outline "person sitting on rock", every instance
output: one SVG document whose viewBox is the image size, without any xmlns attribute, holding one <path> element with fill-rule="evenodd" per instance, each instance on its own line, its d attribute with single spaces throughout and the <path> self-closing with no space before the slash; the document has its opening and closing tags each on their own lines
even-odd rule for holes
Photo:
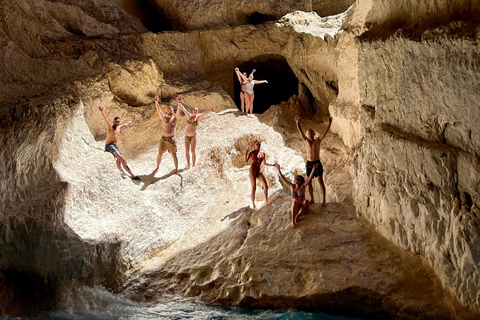
<svg viewBox="0 0 480 320">
<path fill-rule="evenodd" d="M 251 191 L 251 200 L 253 205 L 253 209 L 256 209 L 255 201 L 256 183 L 256 179 L 259 179 L 263 186 L 265 197 L 265 205 L 269 205 L 271 204 L 268 200 L 268 185 L 265 177 L 261 171 L 261 165 L 263 162 L 268 166 L 275 166 L 264 162 L 265 158 L 265 152 L 260 152 L 261 142 L 257 140 L 254 143 L 255 149 L 249 152 L 248 147 L 245 147 L 245 162 L 248 162 L 249 159 L 252 158 L 252 163 L 249 171 L 249 175 L 251 183 L 252 190 Z"/>
<path fill-rule="evenodd" d="M 305 199 L 305 191 L 306 187 L 310 184 L 313 178 L 314 174 L 314 170 L 320 167 L 318 163 L 314 164 L 313 169 L 305 182 L 304 176 L 298 175 L 295 178 L 295 183 L 293 184 L 285 178 L 281 172 L 278 162 L 275 166 L 278 170 L 281 179 L 289 188 L 290 186 L 292 200 L 291 213 L 292 227 L 295 228 L 300 216 L 308 213 L 311 202 Z"/>
<path fill-rule="evenodd" d="M 100 106 L 99 105 L 99 109 L 104 119 L 107 131 L 106 143 L 105 148 L 105 152 L 111 152 L 115 159 L 118 169 L 124 174 L 122 167 L 127 171 L 130 176 L 132 180 L 142 180 L 138 177 L 133 174 L 128 166 L 126 161 L 120 152 L 118 148 L 117 143 L 119 139 L 121 131 L 126 128 L 137 119 L 137 115 L 130 121 L 120 126 L 120 117 L 115 117 L 113 121 L 113 125 L 109 122 L 103 111 L 105 109 Z"/>
<path fill-rule="evenodd" d="M 257 70 L 253 69 L 252 72 L 247 79 L 243 74 L 241 74 L 238 68 L 234 69 L 239 77 L 240 76 L 245 83 L 245 88 L 246 86 L 245 93 L 245 98 L 246 110 L 247 116 L 249 111 L 250 111 L 250 115 L 251 117 L 253 112 L 254 90 L 254 85 L 257 84 L 268 83 L 268 81 L 267 80 L 263 80 L 259 81 L 253 80 L 253 73 Z"/>
<path fill-rule="evenodd" d="M 170 106 L 167 107 L 167 113 L 166 115 L 162 112 L 158 102 L 159 98 L 158 96 L 155 96 L 155 107 L 163 123 L 163 131 L 162 136 L 160 141 L 159 150 L 157 157 L 157 165 L 151 174 L 155 175 L 159 168 L 163 154 L 166 151 L 170 152 L 174 161 L 175 169 L 174 173 L 178 173 L 178 161 L 176 153 L 177 149 L 175 138 L 176 133 L 177 121 L 180 115 L 180 108 L 177 108 L 176 114 L 174 116 L 174 108 Z"/>
<path fill-rule="evenodd" d="M 185 135 L 185 144 L 187 164 L 186 170 L 190 169 L 190 148 L 192 152 L 192 167 L 194 167 L 196 162 L 196 154 L 195 152 L 197 140 L 196 137 L 196 129 L 200 121 L 208 114 L 214 111 L 215 107 L 212 107 L 211 110 L 203 114 L 198 115 L 198 108 L 194 108 L 191 115 L 181 103 L 181 98 L 183 97 L 179 94 L 178 101 L 178 108 L 182 108 L 183 112 L 187 115 L 188 119 L 187 123 L 188 122 Z"/>
<path fill-rule="evenodd" d="M 242 113 L 245 113 L 245 100 L 246 82 L 244 79 L 248 78 L 247 77 L 247 73 L 242 73 L 243 77 L 240 76 L 240 72 L 238 68 L 235 68 L 235 70 L 236 74 L 241 86 L 240 95 L 241 107 Z"/>
<path fill-rule="evenodd" d="M 314 177 L 318 177 L 318 180 L 322 190 L 323 198 L 322 207 L 326 206 L 326 192 L 325 185 L 323 179 L 323 172 L 324 172 L 322 164 L 320 160 L 320 144 L 325 137 L 329 130 L 333 119 L 331 116 L 329 119 L 329 123 L 327 128 L 325 132 L 321 138 L 319 137 L 315 140 L 315 132 L 312 128 L 307 131 L 307 137 L 303 132 L 299 123 L 300 117 L 296 114 L 295 119 L 296 125 L 301 137 L 305 144 L 307 154 L 306 171 L 309 176 L 315 164 L 320 164 L 316 170 L 315 168 L 315 173 Z M 312 183 L 307 184 L 311 199 L 309 203 L 314 204 L 314 196 Z"/>
</svg>

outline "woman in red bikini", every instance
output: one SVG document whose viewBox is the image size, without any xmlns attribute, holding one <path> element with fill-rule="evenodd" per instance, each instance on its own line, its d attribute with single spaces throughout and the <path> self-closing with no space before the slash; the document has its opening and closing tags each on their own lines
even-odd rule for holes
<svg viewBox="0 0 480 320">
<path fill-rule="evenodd" d="M 212 109 L 204 114 L 198 115 L 198 108 L 193 109 L 192 113 L 189 113 L 186 109 L 181 103 L 182 96 L 180 94 L 178 100 L 183 111 L 187 115 L 188 119 L 187 122 L 188 122 L 185 135 L 185 144 L 187 164 L 186 170 L 190 169 L 190 149 L 192 152 L 192 167 L 194 167 L 196 162 L 196 154 L 195 152 L 197 140 L 196 139 L 196 129 L 199 123 L 205 116 L 213 111 L 216 107 L 212 107 Z"/>
<path fill-rule="evenodd" d="M 253 205 L 253 209 L 256 209 L 255 200 L 256 182 L 257 177 L 262 184 L 264 190 L 265 198 L 265 205 L 269 205 L 271 204 L 268 200 L 268 185 L 265 177 L 261 171 L 261 164 L 263 163 L 268 166 L 274 166 L 274 165 L 266 163 L 265 158 L 265 153 L 260 151 L 261 142 L 257 140 L 254 143 L 254 150 L 249 152 L 248 147 L 245 147 L 245 162 L 248 162 L 249 159 L 252 158 L 252 163 L 249 171 L 249 175 L 251 183 L 252 188 L 251 193 L 251 200 Z"/>
<path fill-rule="evenodd" d="M 312 180 L 316 169 L 317 169 L 319 165 L 318 163 L 313 166 L 313 169 L 310 175 L 305 182 L 304 176 L 298 175 L 295 178 L 295 183 L 293 184 L 285 178 L 281 172 L 279 163 L 274 165 L 278 170 L 281 179 L 286 185 L 290 187 L 291 191 L 292 204 L 291 209 L 291 213 L 292 227 L 295 228 L 297 223 L 300 216 L 308 213 L 309 211 L 310 201 L 305 199 L 305 189 Z"/>
</svg>

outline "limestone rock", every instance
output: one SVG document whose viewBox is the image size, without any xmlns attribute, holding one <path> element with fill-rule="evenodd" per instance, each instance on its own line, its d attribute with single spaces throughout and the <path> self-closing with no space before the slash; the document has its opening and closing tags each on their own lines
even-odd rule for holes
<svg viewBox="0 0 480 320">
<path fill-rule="evenodd" d="M 270 20 L 275 20 L 288 13 L 297 10 L 312 11 L 311 2 L 303 0 L 299 1 L 289 0 L 273 1 L 275 0 L 264 0 L 252 2 L 248 1 L 232 1 L 204 0 L 186 3 L 180 0 L 154 0 L 158 7 L 171 22 L 175 30 L 185 30 L 202 29 L 226 24 L 233 25 L 247 24 L 248 23 L 255 24 Z"/>
<path fill-rule="evenodd" d="M 207 302 L 246 307 L 279 308 L 314 308 L 332 313 L 360 317 L 388 317 L 434 319 L 473 319 L 474 316 L 456 303 L 450 304 L 450 297 L 438 291 L 439 285 L 431 269 L 426 269 L 417 257 L 400 250 L 374 232 L 371 228 L 355 218 L 353 206 L 339 203 L 329 203 L 326 208 L 314 205 L 311 213 L 303 217 L 297 229 L 292 229 L 289 223 L 290 200 L 278 197 L 272 205 L 253 212 L 249 209 L 239 210 L 229 228 L 212 238 L 163 262 L 156 268 L 144 271 L 143 275 L 129 282 L 126 289 L 129 296 L 140 301 L 161 301 L 175 295 L 198 297 Z"/>
</svg>

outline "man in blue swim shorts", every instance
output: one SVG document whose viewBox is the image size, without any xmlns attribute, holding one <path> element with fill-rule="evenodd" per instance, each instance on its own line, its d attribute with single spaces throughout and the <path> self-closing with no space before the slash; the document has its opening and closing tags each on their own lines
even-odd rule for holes
<svg viewBox="0 0 480 320">
<path fill-rule="evenodd" d="M 103 112 L 103 109 L 100 105 L 99 108 L 104 119 L 107 131 L 106 143 L 105 148 L 105 152 L 110 152 L 115 157 L 118 169 L 123 172 L 122 166 L 127 171 L 130 176 L 132 180 L 142 180 L 139 177 L 134 175 L 131 171 L 127 164 L 126 160 L 124 159 L 117 146 L 121 131 L 126 128 L 137 119 L 137 115 L 130 121 L 120 126 L 120 117 L 114 117 L 113 125 L 109 122 L 107 118 Z"/>
</svg>

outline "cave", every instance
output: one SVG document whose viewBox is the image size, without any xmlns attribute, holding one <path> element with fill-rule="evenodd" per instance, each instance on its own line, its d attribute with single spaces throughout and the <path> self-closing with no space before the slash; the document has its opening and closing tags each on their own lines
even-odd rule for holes
<svg viewBox="0 0 480 320">
<path fill-rule="evenodd" d="M 255 12 L 250 15 L 247 20 L 248 24 L 250 24 L 255 25 L 264 23 L 269 21 L 273 21 L 277 19 L 274 17 L 275 16 L 262 14 L 258 12 Z"/>
<path fill-rule="evenodd" d="M 268 84 L 258 84 L 254 86 L 255 96 L 253 106 L 253 113 L 263 113 L 272 106 L 288 100 L 292 96 L 298 94 L 298 80 L 290 67 L 284 57 L 277 55 L 263 55 L 237 65 L 241 72 L 246 72 L 248 76 L 253 69 L 257 69 L 254 75 L 254 80 L 267 80 Z M 234 91 L 234 100 L 240 111 L 240 97 L 239 95 L 241 87 L 236 75 L 233 71 Z"/>
<path fill-rule="evenodd" d="M 122 8 L 130 14 L 138 18 L 144 25 L 148 30 L 155 33 L 174 29 L 171 23 L 167 17 L 161 13 L 161 9 L 157 5 L 154 0 L 120 0 L 120 4 Z"/>
<path fill-rule="evenodd" d="M 303 83 L 301 83 L 301 86 L 303 93 L 306 97 L 306 99 L 304 99 L 306 105 L 305 106 L 305 110 L 307 110 L 311 115 L 315 115 L 317 112 L 318 108 L 317 103 L 313 95 L 307 86 Z"/>
<path fill-rule="evenodd" d="M 480 172 L 478 157 L 480 153 L 479 62 L 479 23 L 465 19 L 480 11 L 480 2 L 458 0 L 425 6 L 423 1 L 360 1 L 336 17 L 320 18 L 312 10 L 333 10 L 326 0 L 298 2 L 263 0 L 245 6 L 237 2 L 138 0 L 75 1 L 69 0 L 42 1 L 15 0 L 4 1 L 0 15 L 4 30 L 0 37 L 7 50 L 0 51 L 0 178 L 0 317 L 69 318 L 134 318 L 147 313 L 164 319 L 187 313 L 191 318 L 298 317 L 319 318 L 318 312 L 365 319 L 480 319 Z M 306 176 L 305 163 L 312 155 L 302 133 L 311 128 L 321 140 L 313 153 L 322 161 L 323 176 L 309 175 L 314 189 L 292 195 L 297 175 Z M 247 74 L 256 68 L 255 79 L 270 83 L 255 85 L 254 118 L 238 113 L 240 84 L 233 70 L 236 66 Z M 118 115 L 125 124 L 117 145 L 139 181 L 126 175 L 110 153 L 105 152 L 112 119 Z M 164 153 L 158 172 L 160 142 L 168 128 L 163 113 L 170 105 L 178 110 L 177 96 L 182 95 L 185 113 L 178 112 L 173 123 L 177 155 Z M 255 140 L 262 141 L 256 157 L 261 168 L 258 172 L 249 160 Z M 197 107 L 200 115 L 194 120 L 187 115 Z M 426 28 L 412 35 L 407 27 Z M 195 149 L 196 165 L 188 163 Z M 283 19 L 270 23 L 268 14 Z M 294 218 L 300 199 L 304 205 Z M 334 6 L 353 2 L 340 0 Z M 186 305 L 192 300 L 202 305 Z"/>
</svg>

